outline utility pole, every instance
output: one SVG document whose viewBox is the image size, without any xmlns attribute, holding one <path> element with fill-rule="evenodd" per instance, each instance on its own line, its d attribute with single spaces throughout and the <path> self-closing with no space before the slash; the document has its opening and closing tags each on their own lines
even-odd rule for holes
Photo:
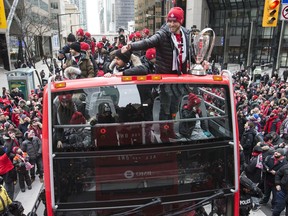
<svg viewBox="0 0 288 216">
<path fill-rule="evenodd" d="M 74 14 L 80 14 L 79 12 L 77 13 L 69 13 L 61 14 L 57 14 L 57 22 L 58 34 L 60 50 L 62 48 L 61 37 L 60 20 L 59 16 L 60 17 L 61 16 L 70 15 L 70 23 L 71 21 L 71 15 Z M 72 29 L 72 27 L 70 28 Z M 72 30 L 70 31 L 72 32 Z"/>
</svg>

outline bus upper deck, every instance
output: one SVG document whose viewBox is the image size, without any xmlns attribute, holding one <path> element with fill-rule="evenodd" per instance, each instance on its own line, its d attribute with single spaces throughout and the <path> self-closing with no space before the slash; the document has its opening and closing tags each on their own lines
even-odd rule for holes
<svg viewBox="0 0 288 216">
<path fill-rule="evenodd" d="M 142 215 L 162 214 L 196 204 L 200 200 L 214 195 L 221 190 L 224 195 L 221 199 L 227 207 L 225 215 L 233 215 L 234 207 L 231 198 L 238 189 L 238 149 L 236 131 L 233 91 L 231 80 L 226 76 L 201 76 L 185 75 L 181 76 L 167 75 L 148 75 L 150 76 L 99 78 L 80 80 L 73 80 L 49 83 L 45 90 L 44 106 L 43 149 L 47 154 L 43 159 L 44 165 L 47 199 L 51 215 L 64 215 L 83 210 L 88 215 L 92 212 L 102 215 L 117 213 L 147 204 L 156 198 L 161 198 L 161 204 L 157 203 L 153 208 L 149 205 L 142 211 Z M 170 119 L 163 120 L 159 114 L 163 105 L 159 93 L 164 90 L 176 96 L 176 111 Z M 199 106 L 187 111 L 187 104 L 191 103 L 191 95 L 198 100 Z M 175 132 L 175 136 L 165 141 L 160 137 L 164 130 L 168 133 Z M 212 211 L 216 199 L 210 202 Z"/>
</svg>

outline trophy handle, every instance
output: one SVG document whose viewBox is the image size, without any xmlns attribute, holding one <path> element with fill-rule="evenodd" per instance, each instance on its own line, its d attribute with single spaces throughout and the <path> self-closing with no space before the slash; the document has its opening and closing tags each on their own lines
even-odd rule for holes
<svg viewBox="0 0 288 216">
<path fill-rule="evenodd" d="M 189 57 L 188 55 L 189 59 L 189 65 L 190 63 L 189 69 L 191 69 L 192 65 L 192 55 L 194 58 L 195 53 L 194 52 L 192 41 L 194 36 L 194 32 L 192 30 L 191 32 L 190 30 L 188 39 L 189 41 Z"/>
<path fill-rule="evenodd" d="M 206 61 L 207 59 L 208 63 L 211 56 L 212 51 L 214 47 L 215 41 L 216 36 L 214 30 L 210 28 L 206 28 L 204 29 L 199 33 L 203 35 L 205 33 L 209 31 L 211 31 L 213 33 L 212 38 L 211 45 L 209 50 L 207 54 Z M 205 57 L 204 58 L 205 60 Z"/>
</svg>

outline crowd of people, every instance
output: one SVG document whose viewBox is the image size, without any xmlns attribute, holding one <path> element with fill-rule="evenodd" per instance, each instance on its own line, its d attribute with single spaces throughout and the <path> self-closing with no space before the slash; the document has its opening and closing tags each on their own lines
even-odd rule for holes
<svg viewBox="0 0 288 216">
<path fill-rule="evenodd" d="M 264 195 L 262 198 L 252 197 L 252 210 L 257 211 L 263 205 L 267 205 L 271 198 L 271 210 L 274 216 L 278 216 L 287 206 L 286 200 L 288 185 L 288 167 L 287 163 L 288 137 L 288 118 L 287 114 L 288 102 L 287 98 L 288 94 L 288 86 L 285 77 L 278 77 L 278 74 L 272 74 L 271 78 L 265 71 L 262 75 L 253 78 L 253 82 L 245 69 L 234 74 L 234 81 L 236 104 L 238 118 L 238 122 L 241 157 L 241 171 L 261 189 Z M 249 208 L 245 204 L 241 208 Z"/>
<path fill-rule="evenodd" d="M 31 90 L 31 91 L 27 99 L 24 95 L 18 88 L 11 89 L 11 92 L 3 86 L 0 101 L 0 175 L 5 187 L 1 186 L 1 190 L 5 190 L 4 194 L 8 196 L 6 204 L 8 204 L 15 200 L 15 186 L 18 182 L 21 192 L 23 193 L 27 190 L 31 190 L 36 177 L 39 176 L 39 181 L 43 183 L 42 149 L 42 98 L 43 94 L 40 89 Z M 1 205 L 0 208 L 0 214 L 5 216 L 7 206 Z"/>
<path fill-rule="evenodd" d="M 258 210 L 260 206 L 268 203 L 272 192 L 271 207 L 272 205 L 273 216 L 279 215 L 288 205 L 284 198 L 288 196 L 288 165 L 286 157 L 288 150 L 288 118 L 287 114 L 288 102 L 288 92 L 287 77 L 279 77 L 275 75 L 271 77 L 266 73 L 251 82 L 251 78 L 245 69 L 234 74 L 235 99 L 237 109 L 241 160 L 241 171 L 257 186 L 263 191 L 264 196 L 260 198 L 252 195 L 252 203 L 245 203 L 240 207 L 247 210 L 242 215 L 248 215 L 251 208 Z M 98 43 L 89 32 L 84 32 L 83 29 L 78 29 L 75 35 L 71 33 L 67 38 L 67 44 L 59 51 L 58 60 L 62 61 L 62 72 L 58 75 L 63 79 L 74 79 L 96 77 L 102 76 L 106 77 L 126 75 L 144 75 L 154 73 L 168 73 L 181 75 L 187 73 L 188 51 L 188 37 L 187 30 L 181 26 L 184 19 L 184 13 L 181 8 L 173 7 L 167 15 L 167 23 L 162 26 L 160 30 L 150 37 L 148 28 L 126 35 L 124 29 L 119 29 L 119 34 L 111 43 L 104 35 Z M 20 90 L 16 88 L 10 91 L 4 88 L 0 100 L 0 174 L 4 180 L 6 191 L 12 201 L 14 197 L 14 186 L 18 180 L 22 193 L 33 188 L 33 182 L 38 174 L 41 183 L 43 180 L 42 151 L 42 93 L 40 89 L 33 90 L 26 101 Z M 179 105 L 177 98 L 169 93 L 163 84 L 160 94 L 161 105 L 160 110 L 160 120 L 171 120 L 176 112 Z M 175 136 L 174 132 L 167 135 L 161 134 L 161 139 L 165 140 L 171 136 Z"/>
</svg>

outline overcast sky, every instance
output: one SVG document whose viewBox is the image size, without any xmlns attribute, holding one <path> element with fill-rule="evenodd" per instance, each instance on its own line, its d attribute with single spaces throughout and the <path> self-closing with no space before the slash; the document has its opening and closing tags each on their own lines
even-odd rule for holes
<svg viewBox="0 0 288 216">
<path fill-rule="evenodd" d="M 96 34 L 100 32 L 99 25 L 98 26 L 99 20 L 97 19 L 99 19 L 97 15 L 98 13 L 98 0 L 86 0 L 87 6 L 87 24 L 88 32 L 92 34 Z"/>
</svg>

